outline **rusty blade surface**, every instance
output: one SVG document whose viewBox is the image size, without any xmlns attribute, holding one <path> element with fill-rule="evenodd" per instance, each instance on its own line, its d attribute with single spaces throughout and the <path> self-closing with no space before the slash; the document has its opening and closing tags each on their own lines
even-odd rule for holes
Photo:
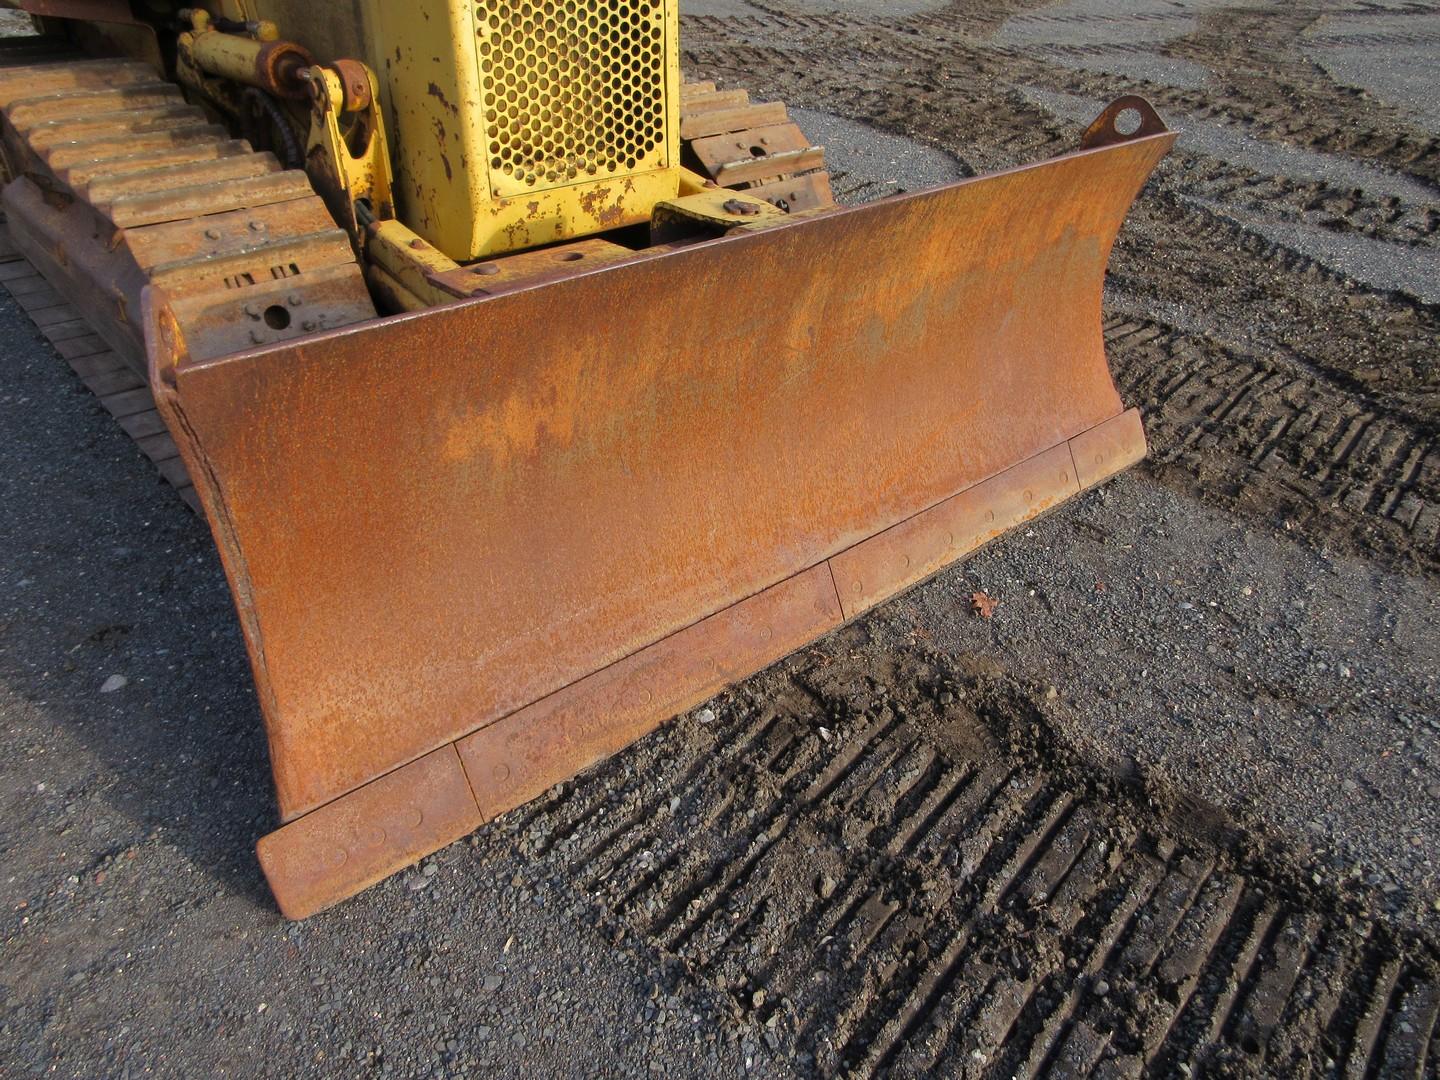
<svg viewBox="0 0 1440 1080">
<path fill-rule="evenodd" d="M 1078 492 L 1069 445 L 1062 443 L 970 488 L 831 558 L 838 593 L 847 619 L 944 567 L 958 555 L 977 549 L 993 538 L 1056 505 Z"/>
<path fill-rule="evenodd" d="M 1137 411 L 1132 409 L 979 483 L 867 540 L 644 648 L 438 750 L 355 789 L 279 828 L 257 844 L 260 861 L 283 914 L 290 918 L 306 918 L 457 838 L 460 834 L 530 800 L 617 751 L 728 684 L 744 678 L 973 551 L 1007 530 L 1055 507 L 1078 492 L 1075 461 L 1085 459 L 1091 484 L 1143 457 L 1144 437 Z"/>
<path fill-rule="evenodd" d="M 1160 133 L 953 185 L 716 240 L 472 301 L 226 358 L 180 362 L 171 381 L 157 379 L 158 394 L 210 515 L 245 629 L 268 731 L 282 814 L 289 819 L 527 705 L 1121 413 L 1104 357 L 1099 312 L 1106 257 L 1129 204 L 1174 136 Z"/>
<path fill-rule="evenodd" d="M 726 685 L 764 667 L 838 626 L 843 621 L 831 573 L 827 565 L 817 565 L 715 614 L 461 740 L 456 746 L 481 812 L 487 821 L 542 794 L 546 789 L 614 753 L 656 727 L 658 723 L 707 699 Z"/>
</svg>

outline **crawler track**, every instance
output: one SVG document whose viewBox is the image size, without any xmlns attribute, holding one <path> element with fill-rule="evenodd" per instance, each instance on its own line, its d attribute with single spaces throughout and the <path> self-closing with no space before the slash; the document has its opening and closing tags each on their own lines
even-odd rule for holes
<svg viewBox="0 0 1440 1080">
<path fill-rule="evenodd" d="M 50 197 L 67 200 L 80 229 L 61 219 L 62 236 L 41 232 L 23 243 L 10 236 L 0 210 L 0 281 L 62 357 L 193 510 L 200 505 L 180 454 L 157 411 L 146 376 L 142 335 L 136 318 L 140 285 L 120 286 L 129 274 L 174 292 L 202 331 L 193 354 L 221 353 L 285 336 L 255 321 L 281 290 L 285 309 L 319 301 L 307 329 L 332 328 L 375 315 L 348 243 L 301 171 L 283 169 L 275 158 L 233 138 L 142 64 L 69 55 L 21 42 L 0 46 L 0 129 L 6 148 L 3 180 L 20 176 Z M 751 103 L 744 91 L 717 92 L 713 84 L 687 85 L 681 105 L 685 152 L 692 165 L 722 186 L 748 191 L 790 212 L 834 205 L 821 148 L 811 146 L 780 103 Z M 84 296 L 67 295 L 66 271 L 38 253 L 74 242 L 81 248 L 91 227 L 107 249 L 131 255 L 103 261 L 100 279 L 80 282 Z M 23 236 L 36 232 L 34 223 L 17 217 Z"/>
<path fill-rule="evenodd" d="M 147 378 L 141 295 L 151 285 L 166 290 L 194 357 L 217 355 L 375 316 L 350 245 L 301 171 L 284 169 L 271 153 L 256 153 L 183 99 L 178 89 L 138 62 L 48 55 L 24 43 L 0 47 L 0 122 L 7 172 L 16 178 L 7 190 L 6 234 L 0 248 L 0 279 L 44 335 L 193 509 L 199 504 L 178 451 L 156 409 Z"/>
<path fill-rule="evenodd" d="M 521 853 L 576 881 L 610 922 L 730 997 L 734 1011 L 810 1075 L 1169 1076 L 1204 1067 L 1207 1075 L 1431 1076 L 1440 973 L 1428 944 L 1394 938 L 1315 884 L 1246 858 L 1218 814 L 1183 798 L 1165 814 L 1147 810 L 1125 785 L 1087 770 L 1038 738 L 1041 711 L 1026 697 L 915 654 L 868 656 L 835 643 L 727 704 L 708 724 L 692 718 L 667 728 L 626 759 L 560 788 L 516 823 Z"/>
<path fill-rule="evenodd" d="M 0 282 L 40 332 L 164 478 L 193 511 L 200 512 L 200 503 L 177 447 L 155 407 L 153 395 L 143 377 L 93 332 L 93 328 L 71 304 L 58 294 L 38 271 L 13 247 L 0 220 Z"/>
<path fill-rule="evenodd" d="M 1093 103 L 1142 92 L 1183 135 L 1128 219 L 1107 276 L 1105 342 L 1123 398 L 1143 408 L 1152 449 L 1143 474 L 752 679 L 322 921 L 280 928 L 241 847 L 271 821 L 239 644 L 203 538 L 128 501 L 92 516 L 96 476 L 121 491 L 129 472 L 91 454 L 59 467 L 73 440 L 43 438 L 74 406 L 32 355 L 8 404 L 17 434 L 5 604 L 7 721 L 20 762 L 7 864 L 15 876 L 6 1057 L 38 1073 L 255 1070 L 518 1076 L 606 1068 L 617 1075 L 1440 1077 L 1440 941 L 1433 935 L 1436 726 L 1428 690 L 1438 550 L 1436 306 L 1302 240 L 1327 233 L 1424 266 L 1438 244 L 1437 141 L 1396 106 L 1344 87 L 1310 60 L 1310 5 L 1128 5 L 1194 17 L 1150 19 L 1130 41 L 1107 41 L 1102 2 L 1066 0 L 1050 43 L 1001 32 L 1011 15 L 1055 16 L 1042 0 L 957 0 L 886 18 L 751 0 L 743 17 L 685 17 L 686 69 L 724 95 L 741 85 L 945 149 L 972 173 L 1022 164 L 1072 149 Z M 0 246 L 0 281 L 126 429 L 157 423 L 136 373 L 15 253 Z M 1431 48 L 1409 25 L 1434 3 L 1342 4 L 1351 32 L 1328 45 Z M 1143 763 L 1117 776 L 1076 755 L 1055 731 L 1112 761 Z M 993 621 L 968 613 L 975 587 L 1001 602 Z M 832 140 L 837 191 L 874 181 L 848 175 Z M 123 693 L 95 694 L 111 671 L 131 678 Z M 138 445 L 175 452 L 159 426 Z M 1244 822 L 1183 794 L 1198 789 Z M 140 523 L 164 544 L 132 545 Z"/>
</svg>

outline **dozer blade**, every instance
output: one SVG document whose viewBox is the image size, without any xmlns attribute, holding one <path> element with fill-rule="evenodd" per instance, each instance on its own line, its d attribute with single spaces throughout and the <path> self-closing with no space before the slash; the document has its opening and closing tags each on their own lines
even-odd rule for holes
<svg viewBox="0 0 1440 1080">
<path fill-rule="evenodd" d="M 1139 417 L 1124 410 L 1106 366 L 1100 324 L 1105 261 L 1130 203 L 1173 139 L 1145 105 L 1140 131 L 1124 137 L 1103 116 L 1084 150 L 1049 161 L 860 207 L 816 213 L 588 270 L 565 262 L 553 277 L 473 300 L 218 358 L 191 359 L 158 290 L 147 293 L 152 383 L 211 520 L 243 624 L 265 720 L 284 825 L 259 843 L 261 861 L 285 915 L 303 917 L 355 892 L 607 756 L 677 714 L 1144 455 Z"/>
</svg>

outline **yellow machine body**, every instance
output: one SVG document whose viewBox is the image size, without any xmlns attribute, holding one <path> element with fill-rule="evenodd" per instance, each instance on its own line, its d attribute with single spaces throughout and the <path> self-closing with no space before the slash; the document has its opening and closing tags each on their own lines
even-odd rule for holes
<svg viewBox="0 0 1440 1080">
<path fill-rule="evenodd" d="M 364 59 L 376 74 L 390 143 L 398 216 L 413 230 L 457 263 L 648 222 L 654 204 L 677 196 L 680 181 L 678 27 L 677 0 L 478 0 L 367 0 L 335 5 L 294 0 L 232 0 L 215 8 L 236 19 L 273 21 L 287 37 L 319 56 Z"/>
</svg>

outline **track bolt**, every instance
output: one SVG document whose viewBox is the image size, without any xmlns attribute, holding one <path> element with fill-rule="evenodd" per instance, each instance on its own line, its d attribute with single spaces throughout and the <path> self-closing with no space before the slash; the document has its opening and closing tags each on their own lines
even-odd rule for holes
<svg viewBox="0 0 1440 1080">
<path fill-rule="evenodd" d="M 258 344 L 262 342 L 262 335 L 256 330 L 253 329 L 249 331 L 249 340 L 253 343 Z"/>
<path fill-rule="evenodd" d="M 257 220 L 253 220 L 248 223 L 249 230 L 256 232 L 264 232 L 266 228 L 265 222 Z"/>
<path fill-rule="evenodd" d="M 723 209 L 729 213 L 744 216 L 752 216 L 759 213 L 758 207 L 752 204 L 736 199 L 729 199 L 723 205 Z"/>
<path fill-rule="evenodd" d="M 204 234 L 209 240 L 216 240 L 220 239 L 221 234 L 216 228 L 207 228 Z"/>
<path fill-rule="evenodd" d="M 259 307 L 253 303 L 247 303 L 244 307 L 245 313 L 253 319 L 257 319 L 261 317 L 261 313 Z"/>
<path fill-rule="evenodd" d="M 296 307 L 301 305 L 303 301 L 302 296 L 297 293 L 292 293 L 287 296 L 287 303 L 292 307 Z"/>
</svg>

